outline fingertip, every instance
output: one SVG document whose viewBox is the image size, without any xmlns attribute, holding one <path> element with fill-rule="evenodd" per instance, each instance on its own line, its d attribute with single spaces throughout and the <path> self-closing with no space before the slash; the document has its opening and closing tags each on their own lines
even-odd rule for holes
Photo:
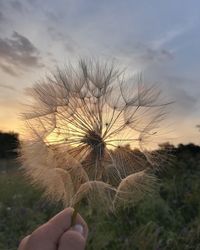
<svg viewBox="0 0 200 250">
<path fill-rule="evenodd" d="M 75 231 L 83 236 L 84 230 L 83 226 L 81 224 L 77 224 L 75 225 L 70 229 L 73 230 Z"/>
<path fill-rule="evenodd" d="M 76 229 L 72 228 L 63 234 L 59 241 L 59 246 L 58 250 L 84 250 L 85 248 L 86 243 L 86 239 L 80 232 L 80 227 L 78 232 Z"/>
<path fill-rule="evenodd" d="M 27 236 L 21 240 L 18 250 L 25 250 L 25 247 L 29 238 L 30 238 L 30 235 Z"/>
<path fill-rule="evenodd" d="M 76 232 L 81 234 L 85 239 L 87 239 L 88 233 L 88 226 L 87 224 L 80 214 L 78 213 L 75 219 L 75 225 L 70 228 L 69 230 L 71 230 L 76 231 Z"/>
<path fill-rule="evenodd" d="M 47 224 L 50 228 L 51 227 L 55 228 L 55 234 L 57 235 L 56 239 L 57 238 L 62 235 L 65 231 L 67 231 L 71 229 L 71 222 L 74 210 L 74 209 L 70 207 L 65 209 L 51 219 Z M 83 235 L 86 239 L 87 238 L 88 232 L 88 228 L 87 224 L 80 214 L 78 213 L 76 216 L 75 221 L 75 225 L 81 225 L 83 228 Z M 81 230 L 80 227 L 79 229 Z"/>
</svg>

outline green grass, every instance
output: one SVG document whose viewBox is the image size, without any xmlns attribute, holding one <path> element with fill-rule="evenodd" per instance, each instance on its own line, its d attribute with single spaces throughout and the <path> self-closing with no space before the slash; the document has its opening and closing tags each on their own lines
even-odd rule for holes
<svg viewBox="0 0 200 250">
<path fill-rule="evenodd" d="M 81 206 L 80 211 L 89 225 L 90 232 L 87 247 L 90 250 L 98 250 L 102 249 L 117 250 L 125 249 L 138 250 L 200 250 L 200 198 L 199 194 L 200 186 L 200 155 L 184 155 L 177 156 L 172 167 L 166 172 L 160 175 L 160 188 L 158 192 L 150 197 L 147 197 L 135 207 L 123 209 L 119 210 L 116 214 L 104 215 L 95 211 L 91 212 L 86 206 Z M 19 170 L 16 167 L 8 172 L 1 172 L 0 177 L 0 250 L 16 250 L 20 240 L 21 239 L 62 209 L 60 205 L 50 204 L 41 198 L 41 191 L 34 188 L 25 180 Z"/>
<path fill-rule="evenodd" d="M 31 233 L 36 227 L 43 223 L 49 218 L 59 211 L 58 206 L 57 208 L 46 203 L 41 198 L 41 192 L 35 189 L 29 185 L 18 171 L 13 170 L 7 173 L 0 174 L 0 250 L 16 250 L 20 240 L 26 235 Z"/>
</svg>

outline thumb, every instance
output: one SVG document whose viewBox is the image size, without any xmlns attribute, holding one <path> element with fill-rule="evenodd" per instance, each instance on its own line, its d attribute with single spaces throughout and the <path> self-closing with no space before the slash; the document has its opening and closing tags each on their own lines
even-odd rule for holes
<svg viewBox="0 0 200 250">
<path fill-rule="evenodd" d="M 62 235 L 59 241 L 59 246 L 58 250 L 84 250 L 85 248 L 87 235 L 87 231 L 85 234 L 83 226 L 81 224 L 77 224 L 71 228 Z"/>
</svg>

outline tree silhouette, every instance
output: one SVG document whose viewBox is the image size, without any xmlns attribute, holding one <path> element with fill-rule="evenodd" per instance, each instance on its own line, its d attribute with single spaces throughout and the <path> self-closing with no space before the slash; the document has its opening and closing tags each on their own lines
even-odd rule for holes
<svg viewBox="0 0 200 250">
<path fill-rule="evenodd" d="M 17 155 L 17 149 L 19 145 L 19 141 L 18 134 L 13 132 L 1 132 L 0 130 L 0 158 L 15 158 Z"/>
</svg>

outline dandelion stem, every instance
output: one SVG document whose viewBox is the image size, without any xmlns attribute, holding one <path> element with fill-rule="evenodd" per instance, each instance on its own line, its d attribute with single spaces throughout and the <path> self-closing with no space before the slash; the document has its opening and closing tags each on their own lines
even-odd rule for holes
<svg viewBox="0 0 200 250">
<path fill-rule="evenodd" d="M 78 206 L 75 205 L 74 210 L 72 214 L 71 221 L 71 227 L 73 227 L 76 223 L 76 219 L 78 212 Z"/>
</svg>

